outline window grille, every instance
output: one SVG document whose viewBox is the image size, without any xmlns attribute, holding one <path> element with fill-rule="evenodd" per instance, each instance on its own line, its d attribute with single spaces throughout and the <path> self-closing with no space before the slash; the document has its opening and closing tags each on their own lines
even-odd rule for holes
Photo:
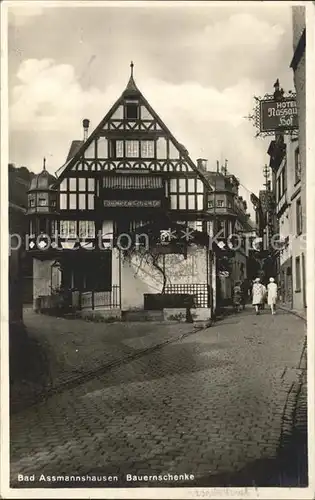
<svg viewBox="0 0 315 500">
<path fill-rule="evenodd" d="M 195 308 L 209 308 L 209 286 L 206 284 L 169 284 L 171 285 L 166 285 L 165 289 L 165 293 L 170 294 L 186 294 L 193 295 L 195 299 Z"/>
</svg>

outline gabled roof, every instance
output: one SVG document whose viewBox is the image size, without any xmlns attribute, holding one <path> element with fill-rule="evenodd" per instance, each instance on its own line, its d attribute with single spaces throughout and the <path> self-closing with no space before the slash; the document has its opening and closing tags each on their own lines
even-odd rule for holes
<svg viewBox="0 0 315 500">
<path fill-rule="evenodd" d="M 82 140 L 73 140 L 70 147 L 66 161 L 66 164 L 71 158 L 75 157 L 74 156 L 83 144 L 85 142 Z"/>
<path fill-rule="evenodd" d="M 185 160 L 189 165 L 199 176 L 205 183 L 209 190 L 213 190 L 213 187 L 205 176 L 203 171 L 200 170 L 190 158 L 187 151 L 184 146 L 177 141 L 171 132 L 158 115 L 150 105 L 138 88 L 134 80 L 133 73 L 133 62 L 131 66 L 132 71 L 127 86 L 121 95 L 107 113 L 85 142 L 82 141 L 81 145 L 80 145 L 71 159 L 62 167 L 58 170 L 58 180 L 57 185 L 64 178 L 66 174 L 79 159 L 84 150 L 90 145 L 97 136 L 98 132 L 103 128 L 105 124 L 127 96 L 133 97 L 138 96 L 156 121 L 160 126 L 170 137 L 177 148 L 182 154 Z M 72 141 L 77 143 L 80 141 Z"/>
</svg>

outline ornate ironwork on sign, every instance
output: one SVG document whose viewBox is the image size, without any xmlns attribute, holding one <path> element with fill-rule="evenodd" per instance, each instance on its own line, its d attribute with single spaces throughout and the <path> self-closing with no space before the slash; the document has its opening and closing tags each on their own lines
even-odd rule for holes
<svg viewBox="0 0 315 500">
<path fill-rule="evenodd" d="M 256 137 L 260 136 L 263 137 L 273 135 L 277 132 L 288 135 L 296 135 L 298 128 L 298 119 L 296 99 L 296 94 L 290 91 L 285 97 L 283 89 L 280 89 L 280 87 L 278 79 L 274 85 L 276 91 L 272 94 L 266 94 L 262 97 L 254 96 L 255 104 L 252 114 L 249 114 L 246 118 L 253 122 L 254 127 L 258 130 Z"/>
<path fill-rule="evenodd" d="M 127 207 L 136 208 L 144 208 L 142 207 L 151 208 L 157 208 L 161 206 L 161 201 L 159 200 L 104 200 L 104 207 L 112 207 L 129 208 Z"/>
</svg>

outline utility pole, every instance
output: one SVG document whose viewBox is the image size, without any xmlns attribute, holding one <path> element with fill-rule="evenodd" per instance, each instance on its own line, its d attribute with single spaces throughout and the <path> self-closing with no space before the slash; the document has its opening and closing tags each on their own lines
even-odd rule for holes
<svg viewBox="0 0 315 500">
<path fill-rule="evenodd" d="M 270 177 L 270 169 L 266 163 L 265 166 L 263 168 L 263 173 L 265 180 L 264 186 L 266 187 L 266 191 L 268 191 L 270 187 L 269 179 Z"/>
</svg>

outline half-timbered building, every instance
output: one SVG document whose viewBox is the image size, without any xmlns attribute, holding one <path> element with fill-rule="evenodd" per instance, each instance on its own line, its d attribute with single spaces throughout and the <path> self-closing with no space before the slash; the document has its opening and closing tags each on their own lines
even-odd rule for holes
<svg viewBox="0 0 315 500">
<path fill-rule="evenodd" d="M 88 132 L 89 120 L 83 120 L 84 141 L 73 141 L 66 161 L 53 178 L 44 169 L 33 181 L 29 194 L 28 218 L 30 223 L 28 249 L 33 254 L 34 284 L 34 299 L 50 296 L 62 288 L 71 291 L 73 303 L 80 310 L 98 310 L 111 315 L 132 310 L 150 309 L 150 296 L 163 294 L 163 310 L 174 314 L 174 295 L 194 296 L 195 317 L 208 317 L 215 302 L 215 256 L 208 244 L 208 194 L 212 188 L 202 170 L 198 168 L 183 145 L 179 143 L 136 86 L 131 63 L 131 75 L 125 90 L 92 133 Z"/>
</svg>

